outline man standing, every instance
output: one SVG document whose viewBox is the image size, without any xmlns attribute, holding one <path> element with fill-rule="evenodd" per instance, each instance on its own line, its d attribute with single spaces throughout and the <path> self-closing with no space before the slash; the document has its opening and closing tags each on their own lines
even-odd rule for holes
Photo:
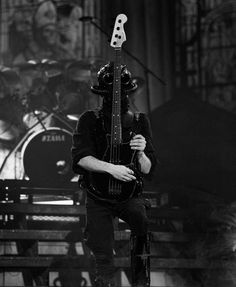
<svg viewBox="0 0 236 287">
<path fill-rule="evenodd" d="M 107 287 L 114 286 L 114 266 L 113 261 L 114 237 L 113 218 L 118 217 L 128 223 L 135 240 L 134 244 L 136 255 L 143 255 L 140 253 L 146 243 L 148 231 L 148 220 L 146 212 L 146 200 L 142 197 L 143 177 L 153 172 L 156 162 L 149 121 L 145 113 L 133 113 L 129 108 L 128 95 L 136 90 L 137 86 L 133 80 L 126 66 L 122 65 L 120 78 L 121 88 L 121 96 L 120 107 L 122 143 L 118 150 L 110 145 L 112 137 L 117 137 L 114 133 L 113 112 L 113 63 L 109 63 L 100 69 L 97 75 L 99 85 L 91 87 L 92 92 L 101 95 L 103 99 L 102 107 L 95 111 L 87 111 L 82 114 L 77 124 L 73 137 L 72 155 L 74 172 L 82 175 L 87 192 L 87 223 L 85 235 L 87 243 L 96 258 L 96 273 L 95 286 Z M 133 286 L 149 286 L 144 264 L 141 256 L 137 256 L 133 262 L 135 275 Z M 116 161 L 110 159 L 115 156 Z"/>
</svg>

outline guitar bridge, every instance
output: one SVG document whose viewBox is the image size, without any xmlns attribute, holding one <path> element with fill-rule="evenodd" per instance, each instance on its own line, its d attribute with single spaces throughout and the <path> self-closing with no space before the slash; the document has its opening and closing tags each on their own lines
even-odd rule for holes
<svg viewBox="0 0 236 287">
<path fill-rule="evenodd" d="M 114 196 L 116 195 L 120 195 L 122 191 L 122 187 L 120 183 L 119 182 L 112 179 L 110 179 L 109 182 L 109 194 Z"/>
</svg>

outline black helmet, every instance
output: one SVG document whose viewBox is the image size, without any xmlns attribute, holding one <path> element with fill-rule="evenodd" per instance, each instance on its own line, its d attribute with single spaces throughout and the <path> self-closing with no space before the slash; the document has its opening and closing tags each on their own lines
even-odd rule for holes
<svg viewBox="0 0 236 287">
<path fill-rule="evenodd" d="M 98 71 L 97 75 L 98 85 L 95 85 L 91 87 L 91 91 L 96 94 L 98 94 L 102 96 L 104 96 L 112 92 L 113 82 L 113 71 L 114 63 L 110 62 L 104 66 Z M 122 93 L 129 94 L 135 91 L 138 87 L 136 82 L 132 79 L 130 71 L 127 69 L 125 65 L 121 65 L 121 89 Z"/>
</svg>

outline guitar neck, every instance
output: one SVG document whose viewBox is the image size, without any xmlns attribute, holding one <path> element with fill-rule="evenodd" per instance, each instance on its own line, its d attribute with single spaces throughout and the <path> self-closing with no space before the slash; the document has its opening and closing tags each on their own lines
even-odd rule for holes
<svg viewBox="0 0 236 287">
<path fill-rule="evenodd" d="M 113 83 L 113 87 L 112 108 L 112 112 L 111 133 L 111 143 L 114 147 L 114 145 L 119 145 L 122 141 L 122 137 L 121 116 L 121 48 L 116 48 L 115 51 L 114 72 Z"/>
<path fill-rule="evenodd" d="M 122 141 L 121 115 L 121 48 L 124 41 L 126 40 L 126 36 L 124 30 L 124 24 L 127 20 L 127 16 L 124 14 L 119 14 L 116 18 L 111 41 L 110 45 L 115 49 L 115 58 L 113 72 L 113 90 L 112 107 L 112 111 L 111 134 L 111 146 L 118 146 Z M 112 159 L 112 154 L 111 157 Z"/>
</svg>

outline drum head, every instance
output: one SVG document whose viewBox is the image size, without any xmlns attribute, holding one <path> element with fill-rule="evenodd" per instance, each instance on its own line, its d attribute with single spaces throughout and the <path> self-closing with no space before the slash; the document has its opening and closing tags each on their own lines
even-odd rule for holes
<svg viewBox="0 0 236 287">
<path fill-rule="evenodd" d="M 57 128 L 49 128 L 47 131 L 43 130 L 33 134 L 29 137 L 27 141 L 24 145 L 22 151 L 23 166 L 26 176 L 31 180 L 38 183 L 56 185 L 72 180 L 73 174 L 71 167 L 71 155 L 72 135 L 67 131 L 63 129 Z"/>
</svg>

